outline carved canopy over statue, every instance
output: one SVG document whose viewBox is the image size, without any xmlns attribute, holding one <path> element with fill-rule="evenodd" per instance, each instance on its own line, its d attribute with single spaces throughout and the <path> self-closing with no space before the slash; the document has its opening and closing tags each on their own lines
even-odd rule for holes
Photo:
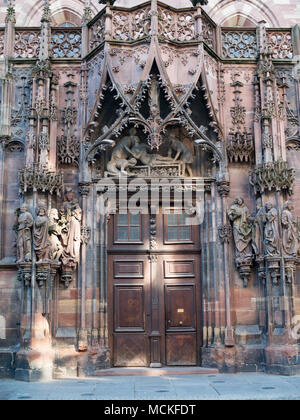
<svg viewBox="0 0 300 420">
<path fill-rule="evenodd" d="M 111 160 L 107 164 L 107 169 L 105 173 L 105 177 L 112 176 L 128 176 L 153 174 L 164 175 L 163 167 L 165 170 L 165 174 L 175 174 L 176 171 L 167 170 L 171 168 L 177 168 L 177 176 L 183 176 L 187 175 L 193 178 L 193 172 L 190 165 L 194 162 L 194 157 L 190 149 L 182 142 L 177 140 L 175 136 L 171 134 L 169 139 L 170 145 L 168 156 L 163 156 L 159 154 L 149 153 L 151 147 L 141 142 L 134 127 L 129 132 L 129 136 L 123 137 L 115 147 L 112 152 Z"/>
</svg>

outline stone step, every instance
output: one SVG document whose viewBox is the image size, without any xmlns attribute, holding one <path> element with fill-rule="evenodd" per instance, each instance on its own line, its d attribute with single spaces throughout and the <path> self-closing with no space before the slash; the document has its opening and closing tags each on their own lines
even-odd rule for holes
<svg viewBox="0 0 300 420">
<path fill-rule="evenodd" d="M 206 375 L 217 374 L 220 372 L 216 369 L 213 369 L 197 367 L 164 367 L 162 368 L 115 368 L 100 370 L 95 371 L 95 376 L 167 376 L 190 375 Z"/>
</svg>

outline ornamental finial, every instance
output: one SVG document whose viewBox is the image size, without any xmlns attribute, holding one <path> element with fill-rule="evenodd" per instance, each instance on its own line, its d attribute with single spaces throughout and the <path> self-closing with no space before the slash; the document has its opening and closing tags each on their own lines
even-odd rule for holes
<svg viewBox="0 0 300 420">
<path fill-rule="evenodd" d="M 16 23 L 15 10 L 15 0 L 9 0 L 7 11 L 6 18 L 5 20 L 7 24 L 9 22 Z"/>
<path fill-rule="evenodd" d="M 49 0 L 44 0 L 43 14 L 42 15 L 41 22 L 50 22 L 51 20 L 51 13 Z"/>
</svg>

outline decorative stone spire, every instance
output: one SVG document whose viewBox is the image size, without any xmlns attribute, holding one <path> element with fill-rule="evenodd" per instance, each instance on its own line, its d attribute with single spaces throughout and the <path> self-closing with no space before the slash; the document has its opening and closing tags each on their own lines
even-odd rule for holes
<svg viewBox="0 0 300 420">
<path fill-rule="evenodd" d="M 14 0 L 9 0 L 9 2 L 7 10 L 6 19 L 5 18 L 6 23 L 10 23 L 15 24 L 16 22 L 15 9 Z"/>
<path fill-rule="evenodd" d="M 83 15 L 82 20 L 83 25 L 88 23 L 92 18 L 91 1 L 89 0 L 85 0 L 85 4 L 84 11 Z"/>
<path fill-rule="evenodd" d="M 41 61 L 50 59 L 49 58 L 50 49 L 51 27 L 51 12 L 50 7 L 49 0 L 44 0 L 44 5 L 43 12 L 41 20 L 41 32 L 40 53 L 39 58 Z"/>
<path fill-rule="evenodd" d="M 44 0 L 44 5 L 43 12 L 41 20 L 42 24 L 44 22 L 48 22 L 48 24 L 51 20 L 51 12 L 49 2 L 49 0 Z"/>
</svg>

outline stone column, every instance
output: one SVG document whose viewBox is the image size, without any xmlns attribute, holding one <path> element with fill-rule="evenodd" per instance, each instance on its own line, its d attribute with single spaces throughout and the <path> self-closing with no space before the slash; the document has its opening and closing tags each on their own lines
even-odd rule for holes
<svg viewBox="0 0 300 420">
<path fill-rule="evenodd" d="M 81 283 L 81 300 L 80 309 L 81 307 L 80 326 L 78 344 L 78 351 L 86 351 L 88 347 L 88 334 L 86 320 L 86 299 L 87 263 L 86 265 L 87 255 L 86 251 L 87 249 L 87 242 L 82 240 L 81 253 L 80 273 Z M 81 184 L 79 188 L 79 191 L 82 197 L 82 209 L 83 213 L 82 224 L 82 231 L 87 228 L 87 201 L 90 191 L 89 185 Z"/>
</svg>

